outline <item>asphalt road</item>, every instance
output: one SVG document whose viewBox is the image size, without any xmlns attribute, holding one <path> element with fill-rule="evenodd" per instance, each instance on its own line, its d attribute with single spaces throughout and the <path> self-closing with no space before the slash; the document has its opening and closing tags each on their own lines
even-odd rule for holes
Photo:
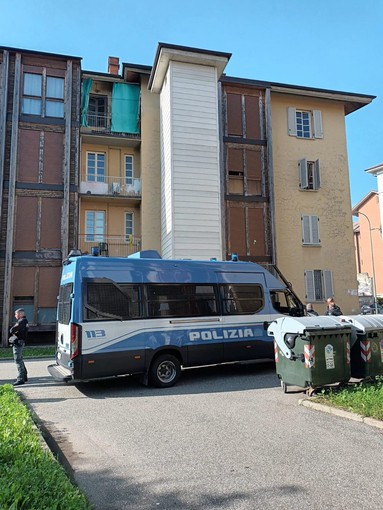
<svg viewBox="0 0 383 510">
<path fill-rule="evenodd" d="M 139 510 L 291 509 L 381 509 L 383 505 L 383 431 L 364 424 L 312 410 L 298 405 L 301 393 L 282 394 L 272 363 L 212 367 L 185 371 L 178 385 L 168 390 L 142 387 L 134 378 L 127 377 L 75 386 L 55 382 L 46 371 L 48 361 L 27 361 L 30 382 L 18 390 L 33 409 L 73 469 L 75 480 L 85 492 L 96 510 L 132 509 Z M 0 362 L 0 383 L 11 382 L 15 374 L 14 362 Z"/>
</svg>

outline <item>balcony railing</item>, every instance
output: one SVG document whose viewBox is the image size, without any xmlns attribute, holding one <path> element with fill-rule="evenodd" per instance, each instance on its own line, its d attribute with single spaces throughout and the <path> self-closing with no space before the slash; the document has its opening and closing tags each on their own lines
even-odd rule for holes
<svg viewBox="0 0 383 510">
<path fill-rule="evenodd" d="M 140 139 L 140 134 L 130 133 L 122 132 L 124 133 L 119 133 L 111 130 L 111 114 L 98 115 L 89 113 L 86 115 L 88 127 L 82 127 L 87 131 L 96 133 L 105 134 L 117 135 L 131 138 L 136 139 Z"/>
<path fill-rule="evenodd" d="M 89 235 L 79 235 L 79 244 L 78 249 L 80 249 L 82 253 L 86 253 L 94 255 L 118 257 L 126 257 L 131 254 L 141 250 L 141 237 L 133 236 L 128 236 L 128 240 L 123 236 L 111 236 Z"/>
<path fill-rule="evenodd" d="M 128 180 L 122 177 L 104 176 L 97 175 L 89 177 L 83 176 L 80 185 L 80 194 L 105 195 L 139 197 L 141 196 L 141 178 L 135 178 Z"/>
</svg>

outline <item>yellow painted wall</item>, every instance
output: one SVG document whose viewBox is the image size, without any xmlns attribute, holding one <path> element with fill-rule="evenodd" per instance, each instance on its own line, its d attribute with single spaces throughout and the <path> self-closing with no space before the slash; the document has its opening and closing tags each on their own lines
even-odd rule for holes
<svg viewBox="0 0 383 510">
<path fill-rule="evenodd" d="M 343 104 L 332 101 L 272 92 L 271 99 L 272 146 L 274 177 L 276 250 L 277 264 L 288 280 L 293 283 L 294 289 L 305 303 L 304 269 L 332 270 L 335 300 L 345 314 L 358 313 L 357 283 L 352 224 L 344 112 Z M 318 110 L 322 111 L 323 139 L 302 139 L 288 135 L 287 107 L 305 110 Z M 304 158 L 310 161 L 320 160 L 321 187 L 319 191 L 299 191 L 298 161 Z M 310 247 L 302 246 L 301 215 L 317 215 L 319 219 L 321 247 Z M 324 313 L 326 307 L 324 303 L 313 303 L 319 313 Z"/>
<path fill-rule="evenodd" d="M 160 151 L 160 98 L 159 94 L 152 93 L 147 89 L 148 77 L 143 77 L 141 88 L 141 173 L 142 199 L 141 208 L 142 230 L 142 249 L 154 249 L 161 253 L 161 186 L 160 182 L 161 174 Z"/>
<path fill-rule="evenodd" d="M 107 198 L 99 196 L 94 199 L 87 196 L 81 199 L 80 204 L 80 224 L 79 235 L 85 235 L 85 210 L 106 211 L 106 227 L 105 236 L 125 236 L 125 212 L 134 212 L 134 235 L 140 237 L 141 235 L 141 217 L 139 205 L 133 205 L 129 203 L 129 199 L 124 200 L 122 196 L 118 198 Z M 140 157 L 139 150 L 129 147 L 117 147 L 98 144 L 93 144 L 83 143 L 81 150 L 81 180 L 86 180 L 86 155 L 87 151 L 96 152 L 104 152 L 106 155 L 106 178 L 111 182 L 113 177 L 124 177 L 124 155 L 133 155 L 133 178 L 140 178 Z"/>
<path fill-rule="evenodd" d="M 140 178 L 140 151 L 131 147 L 117 147 L 100 144 L 95 144 L 83 143 L 81 149 L 81 180 L 86 180 L 86 164 L 87 152 L 98 152 L 106 154 L 106 177 L 124 177 L 125 173 L 124 162 L 124 155 L 133 155 L 133 178 Z"/>
<path fill-rule="evenodd" d="M 105 237 L 118 236 L 125 236 L 125 212 L 132 212 L 134 215 L 134 235 L 140 236 L 141 230 L 141 224 L 139 208 L 125 204 L 116 204 L 116 199 L 112 202 L 102 201 L 96 199 L 94 200 L 86 198 L 81 201 L 80 225 L 79 234 L 84 236 L 85 232 L 85 211 L 105 211 L 106 223 Z"/>
</svg>

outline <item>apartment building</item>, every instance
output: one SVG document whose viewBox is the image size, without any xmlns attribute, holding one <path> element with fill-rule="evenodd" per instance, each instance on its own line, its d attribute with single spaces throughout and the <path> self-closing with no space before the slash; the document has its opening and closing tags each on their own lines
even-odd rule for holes
<svg viewBox="0 0 383 510">
<path fill-rule="evenodd" d="M 382 226 L 381 220 L 380 196 L 379 192 L 371 191 L 364 197 L 353 207 L 352 211 L 355 217 L 359 220 L 354 222 L 354 237 L 356 261 L 359 284 L 359 297 L 372 297 L 376 291 L 376 297 L 383 298 L 383 273 L 382 269 L 383 251 Z M 372 302 L 372 299 L 363 299 L 360 301 Z"/>
<path fill-rule="evenodd" d="M 344 313 L 359 313 L 355 258 L 353 246 L 353 233 L 345 124 L 345 117 L 374 100 L 372 96 L 278 84 L 271 84 L 272 160 L 274 179 L 274 211 L 276 263 L 294 285 L 296 292 L 307 302 L 315 302 L 315 309 L 323 313 L 325 309 L 324 300 L 332 294 Z"/>
<path fill-rule="evenodd" d="M 77 242 L 77 200 L 80 94 L 81 81 L 80 70 L 81 59 L 76 57 L 37 52 L 13 48 L 0 47 L 0 207 L 1 221 L 0 256 L 0 310 L 3 345 L 7 341 L 9 323 L 14 320 L 13 310 L 22 306 L 26 311 L 32 331 L 42 331 L 54 328 L 58 285 L 63 255 Z"/>
<path fill-rule="evenodd" d="M 2 225 L 0 291 L 4 297 L 3 318 L 3 335 L 13 307 L 23 305 L 36 330 L 52 327 L 61 261 L 73 247 L 99 256 L 124 256 L 141 249 L 156 249 L 166 258 L 227 259 L 235 253 L 239 258 L 267 265 L 276 263 L 305 302 L 314 302 L 319 311 L 324 311 L 326 298 L 333 294 L 347 314 L 357 310 L 357 291 L 344 117 L 371 102 L 373 96 L 295 86 L 227 76 L 224 71 L 232 54 L 160 43 L 152 66 L 119 62 L 119 57 L 109 57 L 107 72 L 80 71 L 80 58 L 2 48 L 1 73 L 0 167 L 3 174 L 1 196 Z"/>
</svg>

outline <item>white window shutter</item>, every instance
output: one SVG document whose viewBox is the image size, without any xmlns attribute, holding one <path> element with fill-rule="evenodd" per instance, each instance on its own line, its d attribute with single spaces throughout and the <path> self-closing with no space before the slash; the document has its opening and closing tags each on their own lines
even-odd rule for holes
<svg viewBox="0 0 383 510">
<path fill-rule="evenodd" d="M 314 134 L 314 138 L 323 138 L 323 133 L 322 118 L 321 111 L 317 110 L 313 110 L 313 120 Z"/>
<path fill-rule="evenodd" d="M 288 134 L 291 136 L 295 136 L 297 135 L 296 122 L 296 109 L 291 107 L 288 107 Z"/>
<path fill-rule="evenodd" d="M 305 284 L 306 294 L 306 298 L 308 302 L 313 301 L 315 301 L 315 292 L 314 275 L 314 271 L 312 270 L 306 270 L 304 274 Z"/>
<path fill-rule="evenodd" d="M 304 158 L 298 162 L 299 174 L 299 187 L 302 189 L 307 189 L 308 185 L 307 161 L 305 158 Z"/>
<path fill-rule="evenodd" d="M 319 217 L 315 216 L 310 216 L 311 238 L 312 245 L 313 244 L 318 244 L 320 243 L 319 232 Z"/>
<path fill-rule="evenodd" d="M 311 234 L 310 220 L 310 216 L 303 216 L 301 217 L 302 225 L 302 240 L 303 244 L 311 244 L 311 237 L 310 232 Z"/>
<path fill-rule="evenodd" d="M 320 187 L 320 169 L 319 160 L 318 158 L 315 162 L 314 167 L 314 189 L 319 189 Z"/>
<path fill-rule="evenodd" d="M 325 299 L 334 296 L 333 289 L 332 272 L 328 270 L 324 270 L 323 273 L 323 279 L 324 291 Z"/>
</svg>

